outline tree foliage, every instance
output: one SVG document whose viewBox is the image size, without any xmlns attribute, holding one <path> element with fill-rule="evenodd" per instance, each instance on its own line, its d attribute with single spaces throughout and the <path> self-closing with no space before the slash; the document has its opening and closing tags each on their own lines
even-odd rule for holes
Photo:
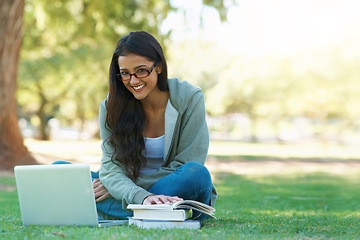
<svg viewBox="0 0 360 240">
<path fill-rule="evenodd" d="M 21 56 L 18 98 L 22 116 L 30 116 L 35 124 L 40 124 L 40 138 L 48 139 L 47 121 L 53 117 L 57 117 L 65 123 L 95 118 L 98 111 L 99 102 L 106 97 L 107 87 L 107 72 L 114 46 L 119 39 L 130 31 L 135 30 L 143 30 L 151 33 L 165 46 L 171 32 L 160 32 L 161 25 L 171 11 L 176 11 L 169 0 L 155 0 L 143 1 L 125 0 L 121 1 L 109 0 L 96 1 L 86 0 L 57 0 L 50 2 L 43 0 L 27 0 L 25 5 L 24 26 L 24 38 Z M 225 20 L 226 7 L 216 1 L 203 1 L 207 5 L 216 8 L 221 18 Z"/>
<path fill-rule="evenodd" d="M 321 138 L 341 137 L 348 131 L 358 131 L 360 112 L 356 105 L 360 100 L 358 92 L 360 88 L 360 71 L 357 66 L 360 59 L 360 51 L 355 50 L 351 40 L 338 46 L 333 46 L 322 49 L 299 52 L 291 56 L 269 55 L 250 59 L 245 56 L 233 54 L 210 42 L 199 42 L 193 41 L 183 42 L 170 47 L 173 55 L 170 59 L 170 66 L 177 66 L 171 71 L 176 75 L 201 87 L 205 94 L 207 110 L 210 116 L 224 116 L 236 113 L 241 113 L 251 121 L 251 140 L 256 141 L 258 135 L 264 135 L 259 131 L 258 122 L 265 122 L 274 129 L 275 135 L 280 136 L 282 123 L 291 121 L 295 121 L 299 118 L 305 118 L 312 122 L 314 127 L 313 132 Z"/>
<path fill-rule="evenodd" d="M 169 63 L 170 77 L 178 77 L 201 87 L 205 94 L 208 114 L 212 116 L 217 116 L 240 113 L 251 120 L 252 137 L 255 141 L 259 131 L 257 124 L 260 120 L 265 122 L 281 133 L 280 123 L 301 117 L 309 119 L 316 126 L 315 133 L 326 136 L 326 129 L 336 121 L 336 134 L 342 135 L 349 129 L 359 128 L 360 111 L 358 107 L 360 82 L 358 40 L 351 40 L 338 46 L 329 46 L 325 48 L 298 52 L 291 56 L 271 55 L 250 59 L 245 56 L 234 54 L 214 43 L 194 38 L 188 42 L 170 42 L 171 30 L 164 32 L 160 30 L 163 22 L 171 12 L 179 11 L 168 1 L 157 0 L 143 1 L 126 0 L 119 2 L 112 0 L 97 1 L 83 0 L 56 0 L 49 4 L 44 0 L 27 0 L 25 8 L 24 36 L 20 68 L 18 98 L 21 107 L 20 112 L 42 126 L 42 138 L 47 138 L 47 121 L 52 117 L 58 118 L 65 124 L 73 125 L 77 121 L 81 127 L 85 120 L 96 118 L 100 101 L 107 95 L 107 72 L 114 46 L 120 37 L 132 30 L 145 30 L 157 37 L 166 49 Z M 216 9 L 221 20 L 226 20 L 227 10 L 235 2 L 220 0 L 202 0 L 203 6 Z"/>
</svg>

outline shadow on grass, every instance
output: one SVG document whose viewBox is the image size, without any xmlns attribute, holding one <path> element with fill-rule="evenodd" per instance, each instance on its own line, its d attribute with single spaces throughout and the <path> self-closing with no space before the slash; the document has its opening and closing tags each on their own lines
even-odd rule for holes
<svg viewBox="0 0 360 240">
<path fill-rule="evenodd" d="M 244 233 L 272 233 L 276 232 L 316 234 L 329 234 L 340 235 L 345 234 L 358 235 L 360 231 L 358 220 L 360 216 L 360 193 L 359 176 L 335 175 L 324 173 L 315 173 L 263 176 L 238 175 L 221 172 L 215 174 L 217 180 L 215 184 L 218 190 L 218 199 L 215 205 L 217 220 L 210 220 L 204 224 L 205 227 L 226 228 L 235 228 Z"/>
<path fill-rule="evenodd" d="M 225 208 L 225 204 L 231 206 L 234 204 L 239 207 L 244 208 L 252 208 L 266 210 L 283 210 L 287 209 L 300 210 L 309 210 L 313 211 L 321 209 L 327 206 L 326 211 L 349 210 L 359 210 L 360 204 L 360 184 L 360 176 L 356 175 L 336 175 L 322 172 L 314 173 L 300 173 L 296 174 L 263 176 L 237 175 L 224 172 L 215 173 L 216 185 L 219 195 L 217 204 Z"/>
<path fill-rule="evenodd" d="M 325 157 L 327 158 L 313 157 L 279 157 L 263 155 L 212 155 L 208 155 L 208 159 L 214 158 L 218 161 L 224 162 L 237 160 L 238 161 L 274 161 L 285 162 L 294 161 L 315 162 L 328 162 L 332 163 L 339 162 L 344 163 L 342 162 L 355 163 L 360 163 L 360 159 L 356 158 L 348 158 L 344 159 L 338 158 L 333 158 Z"/>
</svg>

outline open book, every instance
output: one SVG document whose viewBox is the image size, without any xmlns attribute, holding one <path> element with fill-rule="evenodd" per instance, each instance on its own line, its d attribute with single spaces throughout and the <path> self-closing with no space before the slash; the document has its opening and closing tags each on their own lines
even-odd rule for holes
<svg viewBox="0 0 360 240">
<path fill-rule="evenodd" d="M 212 207 L 206 204 L 197 201 L 191 200 L 186 200 L 182 201 L 179 201 L 172 204 L 155 204 L 151 205 L 133 204 L 129 204 L 126 208 L 131 209 L 134 211 L 142 209 L 143 210 L 186 210 L 191 209 L 202 213 L 212 218 L 216 218 L 214 216 L 215 209 Z"/>
</svg>

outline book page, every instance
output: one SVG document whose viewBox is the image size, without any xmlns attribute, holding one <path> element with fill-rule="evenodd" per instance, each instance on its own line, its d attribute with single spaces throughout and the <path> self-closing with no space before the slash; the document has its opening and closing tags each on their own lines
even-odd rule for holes
<svg viewBox="0 0 360 240">
<path fill-rule="evenodd" d="M 129 204 L 127 207 L 127 209 L 143 209 L 160 210 L 171 210 L 173 209 L 172 205 L 166 204 L 154 204 L 150 205 L 134 204 Z"/>
</svg>

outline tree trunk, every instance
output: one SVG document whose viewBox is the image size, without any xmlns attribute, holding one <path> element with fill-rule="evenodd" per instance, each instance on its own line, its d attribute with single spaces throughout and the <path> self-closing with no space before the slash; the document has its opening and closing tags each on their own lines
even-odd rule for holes
<svg viewBox="0 0 360 240">
<path fill-rule="evenodd" d="M 23 138 L 19 129 L 17 113 L 17 105 L 15 97 L 17 73 L 19 56 L 22 38 L 22 23 L 24 7 L 24 0 L 1 0 L 0 3 L 0 170 L 12 170 L 15 165 L 26 164 L 36 164 L 35 160 L 29 153 L 23 142 Z"/>
<path fill-rule="evenodd" d="M 47 121 L 45 115 L 44 110 L 46 103 L 42 102 L 40 107 L 36 114 L 38 117 L 40 121 L 40 128 L 39 126 L 40 134 L 40 139 L 43 140 L 49 140 L 49 135 L 47 129 Z"/>
</svg>

